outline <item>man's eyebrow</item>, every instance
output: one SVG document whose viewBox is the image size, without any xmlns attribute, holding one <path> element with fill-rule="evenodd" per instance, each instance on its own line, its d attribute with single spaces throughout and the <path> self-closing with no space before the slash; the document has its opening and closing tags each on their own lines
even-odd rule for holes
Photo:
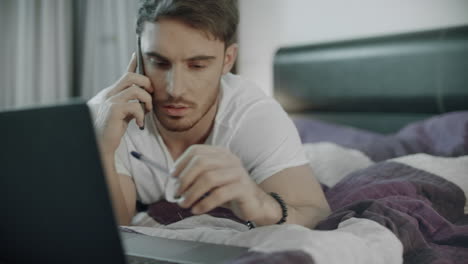
<svg viewBox="0 0 468 264">
<path fill-rule="evenodd" d="M 208 60 L 212 60 L 216 58 L 215 56 L 205 55 L 197 55 L 192 57 L 184 59 L 186 61 L 193 61 Z M 155 57 L 160 60 L 165 61 L 170 61 L 169 59 L 160 54 L 156 52 L 146 52 L 145 54 L 148 56 Z"/>
<path fill-rule="evenodd" d="M 208 60 L 212 60 L 216 58 L 215 56 L 203 55 L 199 55 L 185 59 L 187 61 L 191 61 Z"/>
<path fill-rule="evenodd" d="M 169 61 L 169 59 L 161 55 L 156 52 L 146 52 L 145 54 L 148 56 L 152 57 L 156 57 L 157 59 L 165 61 Z"/>
</svg>

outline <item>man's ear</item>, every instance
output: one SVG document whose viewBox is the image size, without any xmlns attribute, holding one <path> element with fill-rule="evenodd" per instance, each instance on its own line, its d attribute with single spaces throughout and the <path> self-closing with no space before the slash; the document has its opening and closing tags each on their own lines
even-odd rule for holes
<svg viewBox="0 0 468 264">
<path fill-rule="evenodd" d="M 236 60 L 237 56 L 238 48 L 238 44 L 234 43 L 229 46 L 226 49 L 224 57 L 223 71 L 223 75 L 226 74 L 231 71 L 232 68 Z"/>
</svg>

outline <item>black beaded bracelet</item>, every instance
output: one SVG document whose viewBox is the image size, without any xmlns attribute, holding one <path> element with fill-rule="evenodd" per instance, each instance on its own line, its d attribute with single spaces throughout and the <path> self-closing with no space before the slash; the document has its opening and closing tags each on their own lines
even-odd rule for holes
<svg viewBox="0 0 468 264">
<path fill-rule="evenodd" d="M 286 222 L 288 214 L 288 212 L 286 204 L 282 198 L 277 194 L 277 193 L 273 192 L 268 193 L 278 202 L 281 208 L 282 212 L 282 218 L 275 224 L 282 224 Z"/>
<path fill-rule="evenodd" d="M 255 228 L 256 227 L 254 223 L 251 221 L 246 221 L 246 223 L 245 223 L 249 229 L 249 230 Z"/>
<path fill-rule="evenodd" d="M 286 203 L 284 201 L 278 194 L 274 192 L 270 192 L 269 194 L 278 202 L 281 208 L 282 212 L 282 218 L 275 224 L 282 224 L 286 222 L 288 214 Z M 255 228 L 256 226 L 254 222 L 250 221 L 246 221 L 246 223 L 245 223 L 249 229 L 249 230 Z"/>
</svg>

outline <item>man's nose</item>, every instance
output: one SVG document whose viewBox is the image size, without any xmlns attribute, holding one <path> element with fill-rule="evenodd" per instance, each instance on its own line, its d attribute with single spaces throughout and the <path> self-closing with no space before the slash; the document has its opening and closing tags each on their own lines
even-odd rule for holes
<svg viewBox="0 0 468 264">
<path fill-rule="evenodd" d="M 181 69 L 176 69 L 178 68 L 174 67 L 166 73 L 166 89 L 167 93 L 171 95 L 172 97 L 177 98 L 182 96 L 184 92 L 183 75 L 183 73 Z"/>
</svg>

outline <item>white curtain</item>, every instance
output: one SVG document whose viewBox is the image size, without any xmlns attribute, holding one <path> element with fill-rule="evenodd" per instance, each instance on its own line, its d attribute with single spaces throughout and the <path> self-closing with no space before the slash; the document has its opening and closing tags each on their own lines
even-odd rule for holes
<svg viewBox="0 0 468 264">
<path fill-rule="evenodd" d="M 135 25 L 137 0 L 80 0 L 76 3 L 71 0 L 0 0 L 0 111 L 3 109 L 61 102 L 78 95 L 88 100 L 99 91 L 116 81 L 123 73 L 132 53 L 135 49 Z"/>
<path fill-rule="evenodd" d="M 83 98 L 89 99 L 99 91 L 115 82 L 124 72 L 136 45 L 135 27 L 137 2 L 136 0 L 87 0 L 86 5 L 85 19 L 86 25 L 82 35 L 84 43 L 82 63 L 80 71 L 81 79 L 81 94 Z"/>
<path fill-rule="evenodd" d="M 71 0 L 0 0 L 0 30 L 1 34 L 0 47 L 0 109 L 54 103 L 69 98 L 71 91 L 71 16 L 72 7 Z"/>
</svg>

